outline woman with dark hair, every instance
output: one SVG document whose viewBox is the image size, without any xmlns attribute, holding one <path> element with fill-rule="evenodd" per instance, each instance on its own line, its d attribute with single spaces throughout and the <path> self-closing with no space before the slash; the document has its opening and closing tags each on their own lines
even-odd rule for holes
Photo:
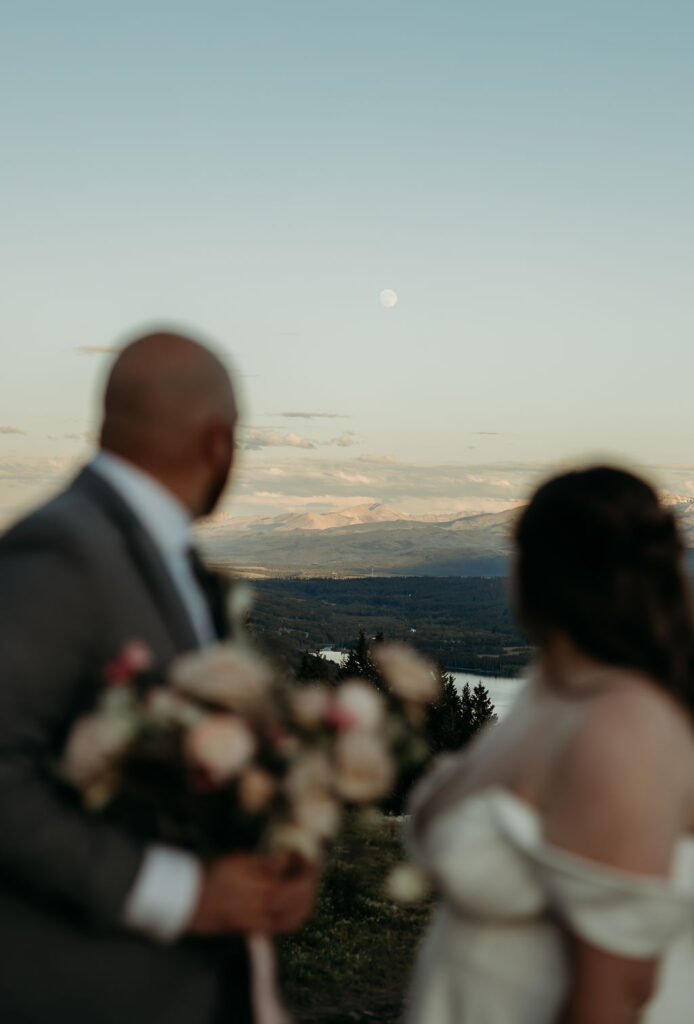
<svg viewBox="0 0 694 1024">
<path fill-rule="evenodd" d="M 694 1018 L 694 632 L 676 522 L 647 484 L 627 472 L 601 467 L 564 474 L 541 486 L 517 522 L 514 592 L 517 615 L 537 649 L 532 675 L 512 711 L 460 754 L 438 765 L 414 795 L 410 840 L 413 854 L 434 878 L 442 899 L 418 962 L 408 1012 L 408 1024 L 689 1024 Z"/>
</svg>

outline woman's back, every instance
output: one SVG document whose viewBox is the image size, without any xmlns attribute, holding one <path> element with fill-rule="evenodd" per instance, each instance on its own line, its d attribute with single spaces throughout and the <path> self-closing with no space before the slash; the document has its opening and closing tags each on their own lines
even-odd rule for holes
<svg viewBox="0 0 694 1024">
<path fill-rule="evenodd" d="M 560 1019 L 575 1024 L 634 1024 L 647 1002 L 652 1022 L 672 1024 L 691 1017 L 694 913 L 694 625 L 675 520 L 646 482 L 620 470 L 601 467 L 561 475 L 540 487 L 516 524 L 515 594 L 520 621 L 539 652 L 533 678 L 505 721 L 491 728 L 461 756 L 435 770 L 414 796 L 412 850 L 438 883 L 444 902 L 420 963 L 411 1019 L 422 1024 L 555 1024 Z M 660 957 L 664 959 L 663 979 L 654 1001 Z"/>
<path fill-rule="evenodd" d="M 543 841 L 540 814 L 504 787 L 490 787 L 468 796 L 436 820 L 422 844 L 414 843 L 418 857 L 436 877 L 444 897 L 419 959 L 408 1015 L 408 1024 L 555 1024 L 570 986 L 571 968 L 564 931 L 568 928 L 587 942 L 616 955 L 639 958 L 662 956 L 660 988 L 644 1019 L 652 1024 L 684 1024 L 691 1020 L 691 965 L 694 961 L 694 839 L 680 838 L 668 880 L 625 872 L 570 854 Z"/>
<path fill-rule="evenodd" d="M 562 846 L 561 831 L 570 828 L 576 835 L 568 847 L 587 856 L 600 856 L 601 840 L 610 837 L 603 825 L 613 823 L 636 803 L 636 829 L 647 815 L 646 799 L 664 814 L 668 807 L 670 837 L 694 830 L 694 737 L 690 717 L 678 703 L 640 674 L 595 663 L 576 655 L 563 660 L 573 665 L 560 682 L 542 664 L 528 681 L 506 719 L 485 730 L 462 754 L 448 760 L 425 782 L 412 804 L 421 828 L 440 808 L 490 786 L 506 787 L 540 812 L 548 838 Z M 624 834 L 623 868 L 667 873 L 668 864 L 632 864 L 634 835 Z M 584 816 L 595 815 L 596 828 Z M 607 820 L 598 828 L 598 818 L 603 814 Z M 563 822 L 566 810 L 571 821 Z"/>
</svg>

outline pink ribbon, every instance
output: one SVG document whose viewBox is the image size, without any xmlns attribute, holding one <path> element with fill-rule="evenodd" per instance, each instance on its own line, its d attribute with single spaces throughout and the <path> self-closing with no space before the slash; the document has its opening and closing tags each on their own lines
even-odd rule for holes
<svg viewBox="0 0 694 1024">
<path fill-rule="evenodd" d="M 291 1024 L 291 1019 L 283 1003 L 278 989 L 275 948 L 271 939 L 265 934 L 254 933 L 247 936 L 246 940 L 249 954 L 251 975 L 251 993 L 255 1024 Z"/>
</svg>

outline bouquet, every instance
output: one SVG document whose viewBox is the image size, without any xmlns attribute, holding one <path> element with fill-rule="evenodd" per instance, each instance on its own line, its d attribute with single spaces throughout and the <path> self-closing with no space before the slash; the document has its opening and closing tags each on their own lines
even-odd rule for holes
<svg viewBox="0 0 694 1024">
<path fill-rule="evenodd" d="M 165 679 L 154 674 L 152 654 L 142 642 L 131 641 L 107 668 L 104 688 L 93 711 L 74 722 L 60 764 L 60 777 L 76 790 L 86 809 L 108 816 L 142 837 L 186 847 L 205 860 L 233 850 L 258 851 L 290 850 L 317 862 L 338 831 L 346 805 L 372 806 L 390 795 L 400 772 L 410 771 L 429 754 L 422 734 L 426 705 L 437 698 L 440 679 L 430 663 L 404 644 L 382 643 L 372 649 L 372 658 L 383 680 L 379 687 L 360 678 L 347 679 L 334 687 L 319 682 L 295 683 L 264 658 L 241 630 L 239 639 L 188 652 L 174 661 Z M 250 936 L 249 941 L 258 1019 L 265 1024 L 286 1019 L 276 996 L 272 946 L 264 936 Z"/>
</svg>

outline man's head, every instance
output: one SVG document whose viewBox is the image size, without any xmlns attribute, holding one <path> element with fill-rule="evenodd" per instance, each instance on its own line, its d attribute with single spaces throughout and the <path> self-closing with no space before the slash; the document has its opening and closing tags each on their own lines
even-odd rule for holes
<svg viewBox="0 0 694 1024">
<path fill-rule="evenodd" d="M 125 347 L 115 361 L 106 385 L 101 443 L 103 449 L 126 459 L 155 477 L 184 503 L 195 517 L 207 514 L 214 508 L 227 482 L 234 455 L 234 435 L 237 413 L 233 388 L 227 372 L 217 357 L 201 344 L 184 335 L 162 332 L 141 336 Z"/>
</svg>

